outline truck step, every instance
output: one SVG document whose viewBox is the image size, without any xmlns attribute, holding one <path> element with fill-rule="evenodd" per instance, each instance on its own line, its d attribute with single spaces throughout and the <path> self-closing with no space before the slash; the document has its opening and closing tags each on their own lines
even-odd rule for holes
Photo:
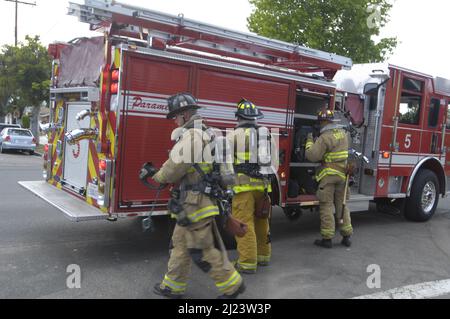
<svg viewBox="0 0 450 319">
<path fill-rule="evenodd" d="M 19 184 L 36 195 L 61 211 L 72 221 L 78 222 L 92 220 L 106 220 L 109 216 L 109 215 L 79 199 L 70 194 L 51 185 L 44 181 L 20 181 Z"/>
</svg>

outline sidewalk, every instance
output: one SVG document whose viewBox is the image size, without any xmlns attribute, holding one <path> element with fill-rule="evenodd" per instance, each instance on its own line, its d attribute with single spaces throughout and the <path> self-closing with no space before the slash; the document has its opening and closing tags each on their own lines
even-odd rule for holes
<svg viewBox="0 0 450 319">
<path fill-rule="evenodd" d="M 47 136 L 40 136 L 39 139 L 39 146 L 38 144 L 35 151 L 35 155 L 41 157 L 43 156 L 43 151 L 42 153 L 43 147 L 44 145 L 48 144 L 48 140 Z"/>
</svg>

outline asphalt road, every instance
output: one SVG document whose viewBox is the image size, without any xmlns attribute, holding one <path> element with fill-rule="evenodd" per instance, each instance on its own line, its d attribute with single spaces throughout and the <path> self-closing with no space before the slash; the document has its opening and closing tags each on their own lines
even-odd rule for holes
<svg viewBox="0 0 450 319">
<path fill-rule="evenodd" d="M 169 232 L 167 224 L 152 234 L 142 233 L 139 219 L 122 220 L 115 223 L 100 221 L 74 223 L 65 218 L 62 213 L 19 186 L 16 181 L 41 179 L 41 158 L 19 154 L 0 154 L 0 298 L 159 298 L 150 291 L 153 284 L 160 281 L 165 272 L 168 258 Z M 338 245 L 339 237 L 335 241 L 336 245 L 331 251 L 315 247 L 311 243 L 318 237 L 319 219 L 317 213 L 308 213 L 297 222 L 289 222 L 279 210 L 272 221 L 273 261 L 269 267 L 260 268 L 257 275 L 245 275 L 247 290 L 242 297 L 251 299 L 280 298 L 292 299 L 311 298 L 351 298 L 424 282 L 450 279 L 450 199 L 441 199 L 438 212 L 429 223 L 413 223 L 405 221 L 403 217 L 382 214 L 372 210 L 353 214 L 353 223 L 355 228 L 354 245 L 350 250 Z M 194 266 L 186 298 L 215 298 L 218 294 L 213 282 Z M 79 265 L 81 270 L 81 289 L 68 289 L 66 283 L 68 276 L 67 267 L 73 264 Z M 367 280 L 372 273 L 367 272 L 368 265 L 379 265 L 381 272 L 381 289 L 368 289 Z M 230 251 L 230 257 L 236 257 L 236 251 Z M 449 293 L 440 298 L 450 298 Z"/>
</svg>

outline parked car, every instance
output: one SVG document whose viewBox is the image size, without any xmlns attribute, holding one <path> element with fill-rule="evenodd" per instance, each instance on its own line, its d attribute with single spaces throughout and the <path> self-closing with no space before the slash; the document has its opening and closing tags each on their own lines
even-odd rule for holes
<svg viewBox="0 0 450 319">
<path fill-rule="evenodd" d="M 36 147 L 36 140 L 31 131 L 27 129 L 15 128 L 10 128 L 8 127 L 3 129 L 0 133 L 0 153 L 4 153 L 7 150 L 14 150 L 25 151 L 32 155 L 33 155 Z"/>
<path fill-rule="evenodd" d="M 21 125 L 17 124 L 10 124 L 4 123 L 0 123 L 0 131 L 1 133 L 3 129 L 6 128 L 22 128 Z"/>
</svg>

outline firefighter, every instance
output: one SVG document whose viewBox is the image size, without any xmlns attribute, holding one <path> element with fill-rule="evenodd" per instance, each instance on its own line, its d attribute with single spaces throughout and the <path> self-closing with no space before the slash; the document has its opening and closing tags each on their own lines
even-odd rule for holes
<svg viewBox="0 0 450 319">
<path fill-rule="evenodd" d="M 332 240 L 335 235 L 335 219 L 333 213 L 333 205 L 337 217 L 342 217 L 343 223 L 339 229 L 343 238 L 341 243 L 347 247 L 351 247 L 351 237 L 353 233 L 353 229 L 351 223 L 350 212 L 345 205 L 343 215 L 342 214 L 343 204 L 345 191 L 348 186 L 346 181 L 347 165 L 349 143 L 346 131 L 339 125 L 335 123 L 333 111 L 323 109 L 318 114 L 318 119 L 321 129 L 319 138 L 314 142 L 312 134 L 308 135 L 306 146 L 306 158 L 312 162 L 322 162 L 322 166 L 318 171 L 316 175 L 316 179 L 319 184 L 317 194 L 320 204 L 321 232 L 322 240 L 315 240 L 315 245 L 326 248 L 332 248 Z"/>
<path fill-rule="evenodd" d="M 155 182 L 163 184 L 172 183 L 180 186 L 172 192 L 172 199 L 169 203 L 169 210 L 177 220 L 172 239 L 170 257 L 168 264 L 168 270 L 162 281 L 154 286 L 154 292 L 159 295 L 175 299 L 181 298 L 185 292 L 191 268 L 192 261 L 213 279 L 217 288 L 223 294 L 218 298 L 225 299 L 233 299 L 246 290 L 242 278 L 228 259 L 226 251 L 220 251 L 215 248 L 215 240 L 221 240 L 214 217 L 219 214 L 219 209 L 215 202 L 205 194 L 193 189 L 197 185 L 201 182 L 201 175 L 194 167 L 193 163 L 198 163 L 202 171 L 209 172 L 212 168 L 212 164 L 201 163 L 201 159 L 194 156 L 202 156 L 205 145 L 202 133 L 206 127 L 197 111 L 199 107 L 196 100 L 191 94 L 183 93 L 168 98 L 169 113 L 167 119 L 175 119 L 176 123 L 184 132 L 173 149 L 169 158 L 158 172 L 155 168 L 151 175 Z M 189 160 L 180 163 L 175 159 L 175 149 L 191 149 Z M 199 122 L 202 129 L 197 129 Z"/>
<path fill-rule="evenodd" d="M 246 235 L 241 238 L 236 237 L 237 247 L 239 256 L 235 264 L 236 268 L 240 273 L 252 274 L 256 273 L 257 266 L 268 266 L 271 256 L 271 246 L 269 224 L 269 216 L 255 216 L 257 204 L 267 199 L 268 195 L 272 190 L 268 176 L 260 173 L 260 166 L 257 161 L 251 159 L 257 149 L 251 147 L 250 142 L 257 133 L 260 128 L 257 124 L 257 120 L 264 117 L 261 111 L 250 101 L 243 99 L 238 105 L 236 116 L 238 120 L 238 124 L 233 133 L 228 136 L 230 145 L 234 145 L 235 154 L 234 155 L 236 178 L 236 182 L 233 189 L 234 193 L 232 204 L 232 215 L 239 220 L 248 225 L 248 230 Z"/>
</svg>

